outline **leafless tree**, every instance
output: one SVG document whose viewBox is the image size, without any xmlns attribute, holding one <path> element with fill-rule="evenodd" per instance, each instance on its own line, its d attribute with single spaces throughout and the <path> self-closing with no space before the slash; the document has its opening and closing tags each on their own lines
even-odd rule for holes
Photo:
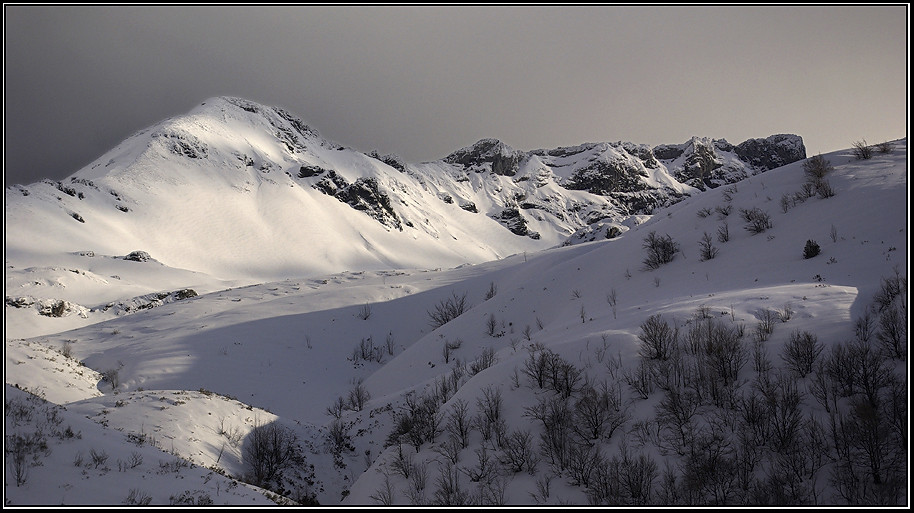
<svg viewBox="0 0 914 513">
<path fill-rule="evenodd" d="M 442 300 L 431 310 L 427 312 L 431 320 L 432 327 L 436 328 L 441 326 L 463 314 L 468 308 L 466 292 L 459 296 L 456 292 L 452 292 L 451 296 Z"/>
</svg>

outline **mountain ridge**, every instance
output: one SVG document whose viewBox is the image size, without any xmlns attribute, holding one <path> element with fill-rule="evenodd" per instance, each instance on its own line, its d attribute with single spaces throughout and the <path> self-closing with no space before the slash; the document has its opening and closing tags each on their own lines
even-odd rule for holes
<svg viewBox="0 0 914 513">
<path fill-rule="evenodd" d="M 108 192 L 107 204 L 127 214 L 157 194 L 164 203 L 152 206 L 159 211 L 171 206 L 158 191 L 207 181 L 210 188 L 220 185 L 238 194 L 258 192 L 265 186 L 289 186 L 293 189 L 312 188 L 364 212 L 388 228 L 418 230 L 437 238 L 448 220 L 429 221 L 427 215 L 442 210 L 435 200 L 460 207 L 465 212 L 480 213 L 517 235 L 543 241 L 533 244 L 518 242 L 489 252 L 488 258 L 519 250 L 548 247 L 562 243 L 576 231 L 603 220 L 620 222 L 630 215 L 644 214 L 706 188 L 721 185 L 768 169 L 769 162 L 755 158 L 764 165 L 750 165 L 739 159 L 730 143 L 696 137 L 683 145 L 662 145 L 666 156 L 680 147 L 679 155 L 665 160 L 656 159 L 652 148 L 632 143 L 592 143 L 549 150 L 519 151 L 495 139 L 482 139 L 437 161 L 418 164 L 405 163 L 396 156 L 362 153 L 323 139 L 316 130 L 288 111 L 233 97 L 214 97 L 182 116 L 171 118 L 135 134 L 62 182 L 46 180 L 27 186 L 16 185 L 6 187 L 7 205 L 14 204 L 16 195 L 39 194 L 48 186 L 80 200 L 91 194 Z M 754 154 L 775 151 L 791 155 L 776 162 L 806 158 L 801 137 L 781 135 L 749 140 L 764 148 Z M 81 223 L 93 222 L 92 215 L 77 211 L 88 207 L 51 191 L 60 202 L 73 204 L 63 212 Z M 691 148 L 704 148 L 693 173 L 690 169 Z M 416 184 L 435 196 L 417 203 Z M 499 246 L 490 237 L 477 242 L 485 246 Z M 136 249 L 122 244 L 117 250 L 124 252 Z M 212 218 L 227 214 L 211 211 Z M 187 261 L 176 264 L 194 268 Z M 302 215 L 315 210 L 302 208 Z M 196 194 L 207 195 L 205 187 Z"/>
<path fill-rule="evenodd" d="M 44 180 L 27 186 L 8 186 L 5 191 L 7 294 L 14 304 L 75 304 L 74 309 L 183 288 L 204 292 L 237 285 L 355 270 L 452 267 L 466 263 L 475 264 L 552 247 L 620 236 L 655 210 L 706 190 L 767 170 L 739 159 L 737 148 L 750 144 L 756 153 L 806 158 L 800 136 L 778 135 L 734 146 L 723 140 L 695 137 L 680 145 L 650 146 L 619 141 L 528 151 L 517 150 L 496 139 L 484 139 L 435 161 L 415 164 L 375 151 L 364 153 L 325 139 L 302 119 L 285 110 L 234 97 L 212 97 L 181 116 L 173 117 L 137 132 L 63 181 Z M 139 250 L 147 253 L 164 267 L 160 278 L 98 276 L 87 253 L 116 258 Z M 92 280 L 93 294 L 76 293 L 77 287 L 50 289 L 40 283 L 70 283 L 69 271 Z"/>
</svg>

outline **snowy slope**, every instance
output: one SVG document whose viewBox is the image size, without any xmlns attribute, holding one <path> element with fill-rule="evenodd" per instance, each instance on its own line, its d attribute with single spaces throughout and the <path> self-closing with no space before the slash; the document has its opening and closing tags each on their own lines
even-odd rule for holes
<svg viewBox="0 0 914 513">
<path fill-rule="evenodd" d="M 412 164 L 373 152 L 367 155 L 326 140 L 292 113 L 233 97 L 213 97 L 186 115 L 170 119 L 135 134 L 64 181 L 11 186 L 5 190 L 6 297 L 18 305 L 36 305 L 27 318 L 23 311 L 8 312 L 11 336 L 30 336 L 110 318 L 106 305 L 187 288 L 199 293 L 291 277 L 319 275 L 344 271 L 450 267 L 464 263 L 482 263 L 511 255 L 620 234 L 638 218 L 700 190 L 674 178 L 694 150 L 695 143 L 676 150 L 682 162 L 657 160 L 650 147 L 628 143 L 603 143 L 527 152 L 512 149 L 495 139 L 485 139 L 435 162 Z M 741 173 L 719 177 L 733 180 L 769 169 L 772 162 L 747 163 L 753 154 L 719 143 L 709 155 Z M 795 160 L 806 156 L 799 136 L 774 136 L 757 142 L 758 152 L 784 151 Z M 46 329 L 47 319 L 36 314 L 56 307 L 67 313 Z M 122 262 L 123 258 L 138 250 L 147 253 L 152 260 Z"/>
<path fill-rule="evenodd" d="M 574 153 L 612 160 L 617 145 L 592 145 L 529 157 L 510 174 L 513 150 L 487 143 L 492 155 L 472 150 L 441 161 L 390 171 L 380 161 L 327 146 L 302 129 L 290 144 L 307 146 L 310 165 L 336 171 L 351 184 L 363 173 L 377 178 L 394 201 L 413 201 L 414 210 L 394 210 L 419 228 L 400 232 L 357 211 L 334 208 L 342 202 L 305 185 L 319 179 L 256 169 L 268 159 L 299 170 L 287 148 L 250 136 L 246 155 L 256 162 L 218 179 L 206 165 L 171 174 L 153 165 L 160 152 L 143 157 L 145 173 L 161 173 L 162 186 L 150 191 L 129 170 L 83 175 L 100 190 L 87 186 L 82 200 L 62 193 L 59 211 L 83 204 L 109 208 L 99 223 L 132 245 L 116 246 L 86 216 L 72 242 L 60 241 L 46 249 L 8 221 L 7 297 L 13 284 L 35 298 L 46 287 L 105 302 L 99 281 L 115 283 L 120 294 L 196 286 L 200 294 L 128 315 L 92 318 L 87 326 L 45 324 L 33 338 L 25 338 L 38 313 L 8 305 L 6 366 L 7 402 L 26 388 L 67 409 L 58 413 L 82 438 L 54 435 L 23 483 L 7 476 L 7 504 L 123 504 L 134 487 L 156 504 L 173 504 L 184 490 L 222 505 L 256 502 L 239 481 L 249 471 L 244 454 L 255 425 L 283 425 L 298 438 L 305 464 L 290 466 L 281 483 L 286 498 L 329 505 L 427 504 L 558 505 L 598 503 L 596 477 L 585 486 L 581 468 L 561 468 L 542 448 L 543 423 L 529 415 L 541 399 L 556 396 L 523 373 L 528 360 L 549 350 L 581 373 L 569 404 L 577 404 L 584 381 L 616 392 L 628 416 L 616 431 L 589 444 L 606 458 L 643 457 L 657 464 L 644 503 L 671 504 L 661 478 L 667 461 L 675 477 L 688 470 L 688 460 L 643 434 L 666 397 L 658 387 L 644 397 L 635 386 L 643 322 L 656 313 L 686 334 L 700 311 L 729 326 L 743 325 L 746 361 L 729 390 L 739 397 L 755 390 L 761 378 L 752 355 L 761 346 L 775 369 L 786 367 L 781 355 L 794 331 L 814 332 L 826 349 L 854 338 L 854 322 L 868 312 L 885 279 L 907 276 L 907 142 L 895 141 L 893 151 L 857 161 L 850 150 L 825 155 L 834 168 L 826 177 L 836 195 L 801 197 L 806 179 L 801 161 L 694 195 L 645 215 L 623 217 L 625 231 L 612 239 L 547 249 L 548 230 L 563 226 L 555 215 L 530 224 L 543 238 L 510 235 L 497 220 L 460 208 L 472 201 L 480 212 L 501 207 L 489 186 L 522 176 L 523 187 L 566 166 L 566 173 L 528 191 L 534 200 L 567 193 L 554 204 L 608 197 L 555 186 L 585 176 L 560 160 Z M 432 397 L 443 431 L 420 443 L 386 443 L 405 415 L 407 404 L 422 396 Z M 468 431 L 467 446 L 449 452 L 446 426 L 464 400 L 472 419 L 497 394 L 503 426 L 484 434 L 484 420 Z M 829 477 L 835 464 L 826 458 L 784 503 L 847 504 L 847 499 Z M 765 451 L 752 471 L 756 495 L 741 492 L 733 482 L 720 484 L 725 504 L 748 504 L 769 492 L 770 475 L 783 471 L 781 460 Z M 519 473 L 510 469 L 498 430 L 508 437 L 529 435 L 537 462 Z M 671 236 L 681 249 L 669 263 L 646 270 L 644 240 L 652 233 Z M 132 468 L 74 463 L 102 449 L 127 463 L 140 437 L 144 463 Z M 279 230 L 279 221 L 303 206 L 334 213 L 303 221 L 311 237 Z M 829 415 L 811 395 L 812 375 L 796 379 L 805 417 L 827 423 Z M 429 317 L 438 304 L 466 295 L 466 312 L 436 329 Z M 221 251 L 142 232 L 164 221 Z M 212 126 L 188 145 L 224 159 L 218 128 Z M 739 214 L 756 208 L 770 216 L 771 227 L 754 235 Z M 763 346 L 753 343 L 751 334 L 767 313 L 782 312 Z M 47 278 L 59 252 L 69 254 L 76 273 L 63 266 L 68 282 L 54 283 Z M 696 418 L 703 430 L 728 421 L 707 401 Z M 41 422 L 25 416 L 7 419 L 7 432 L 33 433 Z M 360 251 L 334 244 L 315 255 L 313 240 L 364 240 Z M 649 177 L 655 185 L 680 194 L 688 191 L 668 173 Z M 711 488 L 678 483 L 700 504 L 714 503 Z M 252 200 L 260 189 L 291 191 L 278 205 Z M 278 259 L 265 231 L 277 229 L 288 260 Z M 711 234 L 716 258 L 702 260 L 699 243 L 705 233 Z M 112 258 L 142 248 L 157 261 L 138 262 Z M 206 216 L 229 216 L 219 229 L 194 224 Z M 817 240 L 822 253 L 804 259 L 806 240 Z M 202 190 L 204 182 L 215 194 L 208 200 L 180 192 Z M 238 201 L 225 209 L 215 200 L 231 190 Z M 53 194 L 47 185 L 29 187 L 29 197 Z M 49 232 L 60 234 L 45 208 L 31 214 L 47 217 Z M 449 218 L 464 211 L 459 223 L 436 224 L 433 217 Z M 494 173 L 494 181 L 481 180 L 473 165 Z M 137 148 L 132 143 L 104 158 L 114 159 Z M 905 360 L 885 359 L 903 377 Z M 302 274 L 253 285 L 258 277 Z M 403 234 L 414 236 L 415 246 L 400 246 Z M 169 451 L 194 462 L 183 468 Z M 28 257 L 46 268 L 21 267 Z M 110 277 L 115 273 L 132 276 L 130 284 Z M 220 103 L 227 120 L 239 113 Z M 390 251 L 387 261 L 368 248 Z M 424 226 L 414 212 L 432 216 Z M 46 321 L 67 323 L 76 314 Z M 887 502 L 906 504 L 904 493 Z M 727 225 L 729 241 L 716 238 Z M 411 186 L 400 197 L 396 184 Z M 155 195 L 156 209 L 143 203 Z M 873 497 L 861 492 L 857 505 Z M 94 257 L 77 253 L 94 247 Z M 640 504 L 628 495 L 622 503 Z"/>
</svg>

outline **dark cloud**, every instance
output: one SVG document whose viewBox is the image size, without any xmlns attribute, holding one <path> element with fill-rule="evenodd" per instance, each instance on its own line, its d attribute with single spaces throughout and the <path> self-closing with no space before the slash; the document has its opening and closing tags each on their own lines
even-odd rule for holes
<svg viewBox="0 0 914 513">
<path fill-rule="evenodd" d="M 847 148 L 860 137 L 873 142 L 906 136 L 907 6 L 859 7 L 596 7 L 366 7 L 362 6 L 204 7 L 154 6 L 139 7 L 6 5 L 5 12 L 5 184 L 30 183 L 42 178 L 60 179 L 71 174 L 136 131 L 189 110 L 208 97 L 227 94 L 284 107 L 302 117 L 327 138 L 359 149 L 395 153 L 412 162 L 436 159 L 485 137 L 496 137 L 521 150 L 617 139 L 650 144 L 683 142 L 693 135 L 726 138 L 732 142 L 786 132 L 802 135 L 811 153 Z"/>
</svg>

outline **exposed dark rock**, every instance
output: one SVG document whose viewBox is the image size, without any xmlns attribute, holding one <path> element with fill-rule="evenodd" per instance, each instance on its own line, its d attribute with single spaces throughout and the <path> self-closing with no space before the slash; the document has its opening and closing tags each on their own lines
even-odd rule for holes
<svg viewBox="0 0 914 513">
<path fill-rule="evenodd" d="M 406 164 L 399 156 L 391 154 L 381 155 L 375 150 L 373 150 L 365 155 L 380 161 L 394 168 L 401 172 L 405 172 L 406 168 Z"/>
<path fill-rule="evenodd" d="M 75 212 L 72 212 L 70 215 L 76 220 L 82 223 L 85 223 L 85 221 L 83 217 L 79 214 Z"/>
<path fill-rule="evenodd" d="M 613 161 L 601 160 L 596 160 L 586 167 L 576 171 L 564 185 L 567 189 L 576 190 L 585 190 L 594 194 L 607 195 L 613 192 L 632 191 L 639 191 L 645 189 L 645 185 L 641 179 L 644 175 L 640 169 L 627 160 L 617 160 Z"/>
<path fill-rule="evenodd" d="M 806 150 L 801 138 L 797 135 L 785 134 L 777 134 L 764 139 L 750 139 L 736 146 L 735 151 L 740 158 L 755 167 L 768 170 L 783 166 L 806 158 Z"/>
<path fill-rule="evenodd" d="M 330 196 L 336 196 L 338 191 L 349 186 L 349 183 L 344 178 L 340 176 L 333 170 L 329 170 L 324 177 L 323 177 L 316 183 L 312 187 Z"/>
<path fill-rule="evenodd" d="M 662 160 L 673 160 L 681 156 L 684 152 L 684 147 L 680 145 L 661 145 L 654 147 L 653 152 L 656 158 Z"/>
<path fill-rule="evenodd" d="M 159 132 L 153 133 L 152 137 L 162 140 L 172 153 L 190 158 L 199 159 L 207 158 L 208 154 L 208 149 L 206 145 L 195 136 L 191 134 L 174 130 L 167 130 Z"/>
<path fill-rule="evenodd" d="M 71 187 L 65 185 L 60 182 L 56 182 L 56 188 L 62 192 L 72 197 L 76 197 L 77 191 Z"/>
<path fill-rule="evenodd" d="M 477 172 L 481 172 L 487 169 L 498 175 L 505 176 L 515 176 L 524 157 L 524 153 L 512 149 L 497 139 L 482 139 L 469 148 L 464 148 L 449 155 L 443 161 L 472 169 Z"/>
<path fill-rule="evenodd" d="M 140 262 L 146 262 L 152 259 L 148 252 L 138 250 L 134 251 L 123 257 L 124 260 Z"/>
<path fill-rule="evenodd" d="M 222 97 L 225 101 L 238 107 L 246 111 L 251 113 L 255 113 L 259 112 L 259 105 L 244 99 L 235 97 Z"/>
<path fill-rule="evenodd" d="M 360 178 L 351 184 L 330 169 L 313 187 L 328 195 L 333 196 L 357 210 L 363 211 L 384 225 L 402 230 L 401 221 L 394 211 L 390 200 L 387 194 L 380 190 L 376 179 L 372 177 L 366 178 Z"/>
<path fill-rule="evenodd" d="M 677 177 L 681 181 L 701 189 L 712 186 L 712 179 L 714 171 L 723 166 L 723 161 L 715 151 L 714 145 L 709 145 L 696 138 L 692 140 L 692 151 L 686 159 L 682 169 Z"/>
<path fill-rule="evenodd" d="M 460 208 L 473 213 L 478 213 L 477 207 L 476 207 L 475 203 L 468 201 L 460 204 Z"/>
<path fill-rule="evenodd" d="M 637 145 L 630 143 L 623 143 L 622 148 L 628 153 L 640 159 L 645 167 L 651 169 L 657 169 L 660 165 L 651 148 L 647 145 Z"/>
<path fill-rule="evenodd" d="M 245 167 L 254 167 L 254 161 L 251 157 L 246 154 L 235 152 L 234 155 Z"/>
<path fill-rule="evenodd" d="M 529 230 L 525 219 L 517 207 L 509 207 L 496 214 L 492 215 L 492 217 L 508 228 L 513 233 L 520 236 L 527 236 L 534 239 L 539 239 L 541 234 Z"/>
<path fill-rule="evenodd" d="M 301 165 L 298 175 L 299 178 L 307 178 L 319 175 L 327 171 L 319 166 L 305 165 Z"/>
<path fill-rule="evenodd" d="M 13 298 L 15 297 L 5 296 L 5 305 L 10 307 L 19 308 L 26 308 L 31 307 L 35 303 L 35 299 L 31 297 L 21 297 Z"/>
<path fill-rule="evenodd" d="M 128 314 L 157 307 L 170 303 L 195 297 L 198 295 L 193 289 L 182 289 L 177 291 L 152 293 L 117 302 L 108 303 L 102 310 L 107 311 L 113 309 L 116 315 L 121 315 Z"/>
<path fill-rule="evenodd" d="M 299 118 L 285 110 L 280 108 L 274 108 L 275 112 L 292 126 L 294 130 L 303 136 L 310 137 L 319 138 L 319 133 L 305 123 Z"/>
</svg>

